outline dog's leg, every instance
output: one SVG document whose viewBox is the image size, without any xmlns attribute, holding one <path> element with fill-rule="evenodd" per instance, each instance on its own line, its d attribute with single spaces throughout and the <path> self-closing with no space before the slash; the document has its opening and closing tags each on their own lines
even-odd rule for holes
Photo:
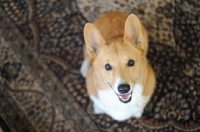
<svg viewBox="0 0 200 132">
<path fill-rule="evenodd" d="M 133 116 L 138 119 L 139 118 L 142 116 L 143 110 L 145 108 L 140 108 L 142 109 L 137 109 L 137 112 L 136 109 Z"/>
<path fill-rule="evenodd" d="M 93 104 L 94 112 L 96 114 L 100 114 L 105 113 L 102 109 L 95 104 Z"/>
<path fill-rule="evenodd" d="M 101 103 L 96 97 L 92 96 L 90 96 L 90 100 L 91 99 L 93 103 L 94 113 L 96 114 L 100 114 L 105 113 L 105 110 L 101 109 L 103 108 L 102 104 Z M 102 108 L 100 108 L 101 106 Z"/>
<path fill-rule="evenodd" d="M 144 108 L 148 102 L 150 98 L 151 97 L 147 96 L 142 98 L 144 98 L 144 99 L 141 104 L 141 101 L 139 105 L 139 102 L 137 106 L 139 106 L 134 109 L 134 114 L 132 115 L 136 118 L 140 118 L 142 116 L 144 109 Z"/>
<path fill-rule="evenodd" d="M 82 63 L 80 71 L 82 76 L 85 77 L 86 77 L 90 66 L 90 62 L 89 58 L 85 58 Z"/>
</svg>

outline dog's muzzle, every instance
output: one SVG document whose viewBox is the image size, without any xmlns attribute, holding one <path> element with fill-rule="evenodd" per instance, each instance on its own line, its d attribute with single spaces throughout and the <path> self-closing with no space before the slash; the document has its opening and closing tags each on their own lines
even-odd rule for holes
<svg viewBox="0 0 200 132">
<path fill-rule="evenodd" d="M 118 97 L 121 102 L 126 103 L 130 102 L 131 101 L 132 93 L 133 92 L 129 92 L 130 90 L 130 85 L 128 84 L 122 84 L 118 86 L 118 92 L 121 94 L 117 94 Z"/>
</svg>

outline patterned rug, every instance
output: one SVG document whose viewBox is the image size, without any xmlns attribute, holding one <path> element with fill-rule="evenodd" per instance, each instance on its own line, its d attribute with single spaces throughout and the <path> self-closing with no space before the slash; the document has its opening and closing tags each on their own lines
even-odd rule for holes
<svg viewBox="0 0 200 132">
<path fill-rule="evenodd" d="M 200 26 L 200 4 L 199 0 L 118 0 L 45 0 L 0 0 L 0 116 L 12 132 L 93 132 L 106 131 L 113 132 L 157 131 L 161 132 L 188 131 L 196 132 L 200 131 Z M 89 99 L 86 91 L 85 80 L 80 74 L 79 70 L 83 57 L 82 52 L 82 48 L 84 44 L 83 35 L 83 28 L 86 22 L 92 22 L 101 15 L 110 11 L 121 11 L 129 13 L 134 13 L 138 16 L 149 32 L 150 47 L 148 54 L 149 61 L 153 68 L 156 74 L 157 82 L 156 89 L 149 103 L 145 108 L 142 118 L 138 119 L 132 118 L 126 121 L 118 122 L 103 114 L 97 116 L 93 112 L 92 103 Z"/>
</svg>

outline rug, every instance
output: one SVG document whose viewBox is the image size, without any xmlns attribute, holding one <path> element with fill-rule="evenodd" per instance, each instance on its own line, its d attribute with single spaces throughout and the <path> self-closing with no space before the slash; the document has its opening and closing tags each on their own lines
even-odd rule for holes
<svg viewBox="0 0 200 132">
<path fill-rule="evenodd" d="M 117 0 L 110 1 L 106 0 L 75 0 L 0 0 L 0 105 L 0 116 L 12 132 L 93 132 L 107 131 L 119 132 L 123 132 L 127 131 L 132 132 L 148 132 L 157 131 L 161 132 L 188 131 L 196 132 L 200 131 L 200 44 L 200 2 L 197 0 L 128 0 L 121 1 Z M 93 112 L 92 103 L 88 97 L 84 79 L 80 74 L 79 70 L 83 57 L 82 49 L 84 44 L 83 33 L 84 25 L 88 22 L 92 22 L 97 18 L 103 14 L 112 11 L 120 11 L 136 14 L 147 29 L 149 33 L 149 47 L 148 56 L 149 62 L 155 71 L 157 80 L 156 89 L 150 101 L 147 105 L 141 118 L 139 119 L 132 118 L 126 121 L 118 122 L 103 114 L 97 116 Z"/>
</svg>

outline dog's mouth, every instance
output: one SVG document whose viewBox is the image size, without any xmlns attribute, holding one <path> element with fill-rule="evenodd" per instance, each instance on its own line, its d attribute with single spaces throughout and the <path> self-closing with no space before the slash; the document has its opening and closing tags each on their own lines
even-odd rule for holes
<svg viewBox="0 0 200 132">
<path fill-rule="evenodd" d="M 118 94 L 113 90 L 112 86 L 108 81 L 108 85 L 109 84 L 111 88 L 118 97 L 121 102 L 123 103 L 127 103 L 131 101 L 132 93 L 133 92 L 122 94 Z"/>
<path fill-rule="evenodd" d="M 123 94 L 117 94 L 117 95 L 119 99 L 122 103 L 127 103 L 131 101 L 132 93 L 131 91 L 131 93 Z"/>
</svg>

